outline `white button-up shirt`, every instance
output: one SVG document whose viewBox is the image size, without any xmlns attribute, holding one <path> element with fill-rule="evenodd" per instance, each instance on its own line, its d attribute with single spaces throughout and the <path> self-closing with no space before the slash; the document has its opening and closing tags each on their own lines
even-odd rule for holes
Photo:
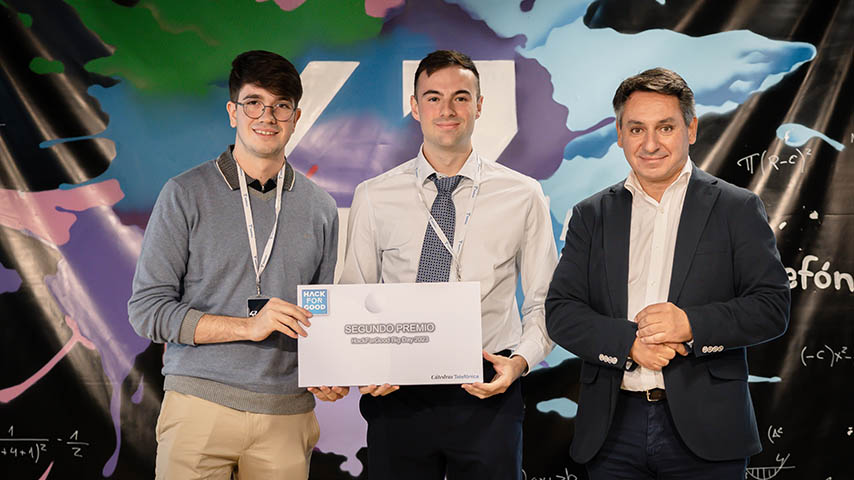
<svg viewBox="0 0 854 480">
<path fill-rule="evenodd" d="M 652 304 L 666 302 L 668 298 L 677 234 L 685 196 L 692 171 L 693 163 L 688 159 L 676 180 L 668 186 L 659 202 L 647 194 L 642 188 L 633 170 L 629 174 L 624 185 L 633 196 L 632 204 L 628 278 L 628 319 L 634 321 L 636 315 L 644 308 Z M 665 388 L 662 371 L 653 371 L 640 366 L 634 370 L 623 374 L 622 389 L 640 391 L 656 388 Z"/>
<path fill-rule="evenodd" d="M 541 187 L 535 180 L 497 163 L 480 158 L 473 151 L 458 174 L 463 177 L 452 195 L 456 211 L 454 247 L 462 231 L 466 231 L 460 258 L 459 281 L 478 281 L 481 285 L 481 301 L 483 349 L 491 353 L 509 349 L 526 360 L 530 369 L 543 360 L 553 347 L 545 328 L 544 300 L 557 260 L 557 256 L 550 215 Z M 349 216 L 347 249 L 340 283 L 396 283 L 415 282 L 431 205 L 437 194 L 436 185 L 427 178 L 435 171 L 420 151 L 417 157 L 376 177 L 363 182 L 356 188 Z M 479 166 L 479 190 L 468 226 L 464 224 Z M 517 278 L 521 278 L 524 300 L 520 315 L 516 300 Z M 450 281 L 457 281 L 456 270 L 452 264 Z M 431 299 L 424 298 L 424 308 L 429 308 Z"/>
</svg>

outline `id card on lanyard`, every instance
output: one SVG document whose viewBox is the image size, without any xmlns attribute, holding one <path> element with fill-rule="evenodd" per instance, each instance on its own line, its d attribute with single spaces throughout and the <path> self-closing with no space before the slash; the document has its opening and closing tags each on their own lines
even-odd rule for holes
<svg viewBox="0 0 854 480">
<path fill-rule="evenodd" d="M 455 273 L 455 281 L 461 281 L 461 253 L 479 191 L 482 171 L 482 160 L 478 155 L 474 182 L 467 209 L 466 210 L 462 227 L 456 236 L 453 247 L 447 237 L 433 216 L 421 192 L 422 186 L 419 181 L 418 168 L 416 166 L 415 177 L 415 185 L 419 198 L 420 202 L 427 214 L 429 223 L 433 230 L 444 247 L 452 255 L 452 269 Z"/>
<path fill-rule="evenodd" d="M 277 176 L 275 204 L 275 218 L 273 226 L 260 259 L 258 257 L 258 253 L 251 204 L 245 174 L 239 163 L 235 162 L 237 169 L 242 203 L 249 241 L 250 249 L 255 275 L 256 295 L 247 300 L 247 313 L 250 317 L 257 314 L 270 298 L 261 295 L 261 275 L 265 269 L 270 258 L 277 230 L 281 206 L 286 163 L 283 164 Z"/>
</svg>

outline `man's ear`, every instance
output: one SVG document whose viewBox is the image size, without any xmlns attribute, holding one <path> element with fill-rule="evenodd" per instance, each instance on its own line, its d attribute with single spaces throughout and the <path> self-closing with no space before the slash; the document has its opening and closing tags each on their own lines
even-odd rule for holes
<svg viewBox="0 0 854 480">
<path fill-rule="evenodd" d="M 698 125 L 698 118 L 694 117 L 690 125 L 688 126 L 689 130 L 689 144 L 692 145 L 695 143 L 697 137 Z"/>
<path fill-rule="evenodd" d="M 234 102 L 230 101 L 226 103 L 226 108 L 228 113 L 230 125 L 234 129 L 237 125 L 236 117 L 237 111 L 237 106 Z"/>
<path fill-rule="evenodd" d="M 420 122 L 420 114 L 418 110 L 418 104 L 415 95 L 411 95 L 410 99 L 410 103 L 412 115 L 415 120 Z"/>
</svg>

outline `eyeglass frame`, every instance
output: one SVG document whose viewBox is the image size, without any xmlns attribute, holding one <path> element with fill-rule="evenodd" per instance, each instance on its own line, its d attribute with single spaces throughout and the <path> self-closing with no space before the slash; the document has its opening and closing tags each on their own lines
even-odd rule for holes
<svg viewBox="0 0 854 480">
<path fill-rule="evenodd" d="M 288 122 L 293 118 L 298 107 L 296 106 L 290 106 L 291 110 L 291 114 L 285 119 L 281 119 L 275 115 L 276 109 L 277 106 L 282 104 L 281 102 L 273 105 L 267 105 L 256 99 L 251 99 L 247 102 L 258 102 L 262 107 L 260 114 L 255 117 L 251 116 L 246 110 L 247 106 L 246 102 L 233 101 L 233 103 L 242 107 L 243 113 L 249 118 L 254 120 L 263 117 L 267 108 L 272 108 L 272 115 L 276 120 L 284 123 Z"/>
</svg>

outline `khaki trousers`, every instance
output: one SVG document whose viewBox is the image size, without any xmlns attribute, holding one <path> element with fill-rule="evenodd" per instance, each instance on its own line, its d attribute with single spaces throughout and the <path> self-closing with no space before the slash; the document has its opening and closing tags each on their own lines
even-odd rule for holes
<svg viewBox="0 0 854 480">
<path fill-rule="evenodd" d="M 156 480 L 218 479 L 307 479 L 312 450 L 319 437 L 319 427 L 313 411 L 302 414 L 286 415 L 257 414 L 233 409 L 189 395 L 167 390 L 164 398 L 156 429 L 157 443 Z"/>
</svg>

